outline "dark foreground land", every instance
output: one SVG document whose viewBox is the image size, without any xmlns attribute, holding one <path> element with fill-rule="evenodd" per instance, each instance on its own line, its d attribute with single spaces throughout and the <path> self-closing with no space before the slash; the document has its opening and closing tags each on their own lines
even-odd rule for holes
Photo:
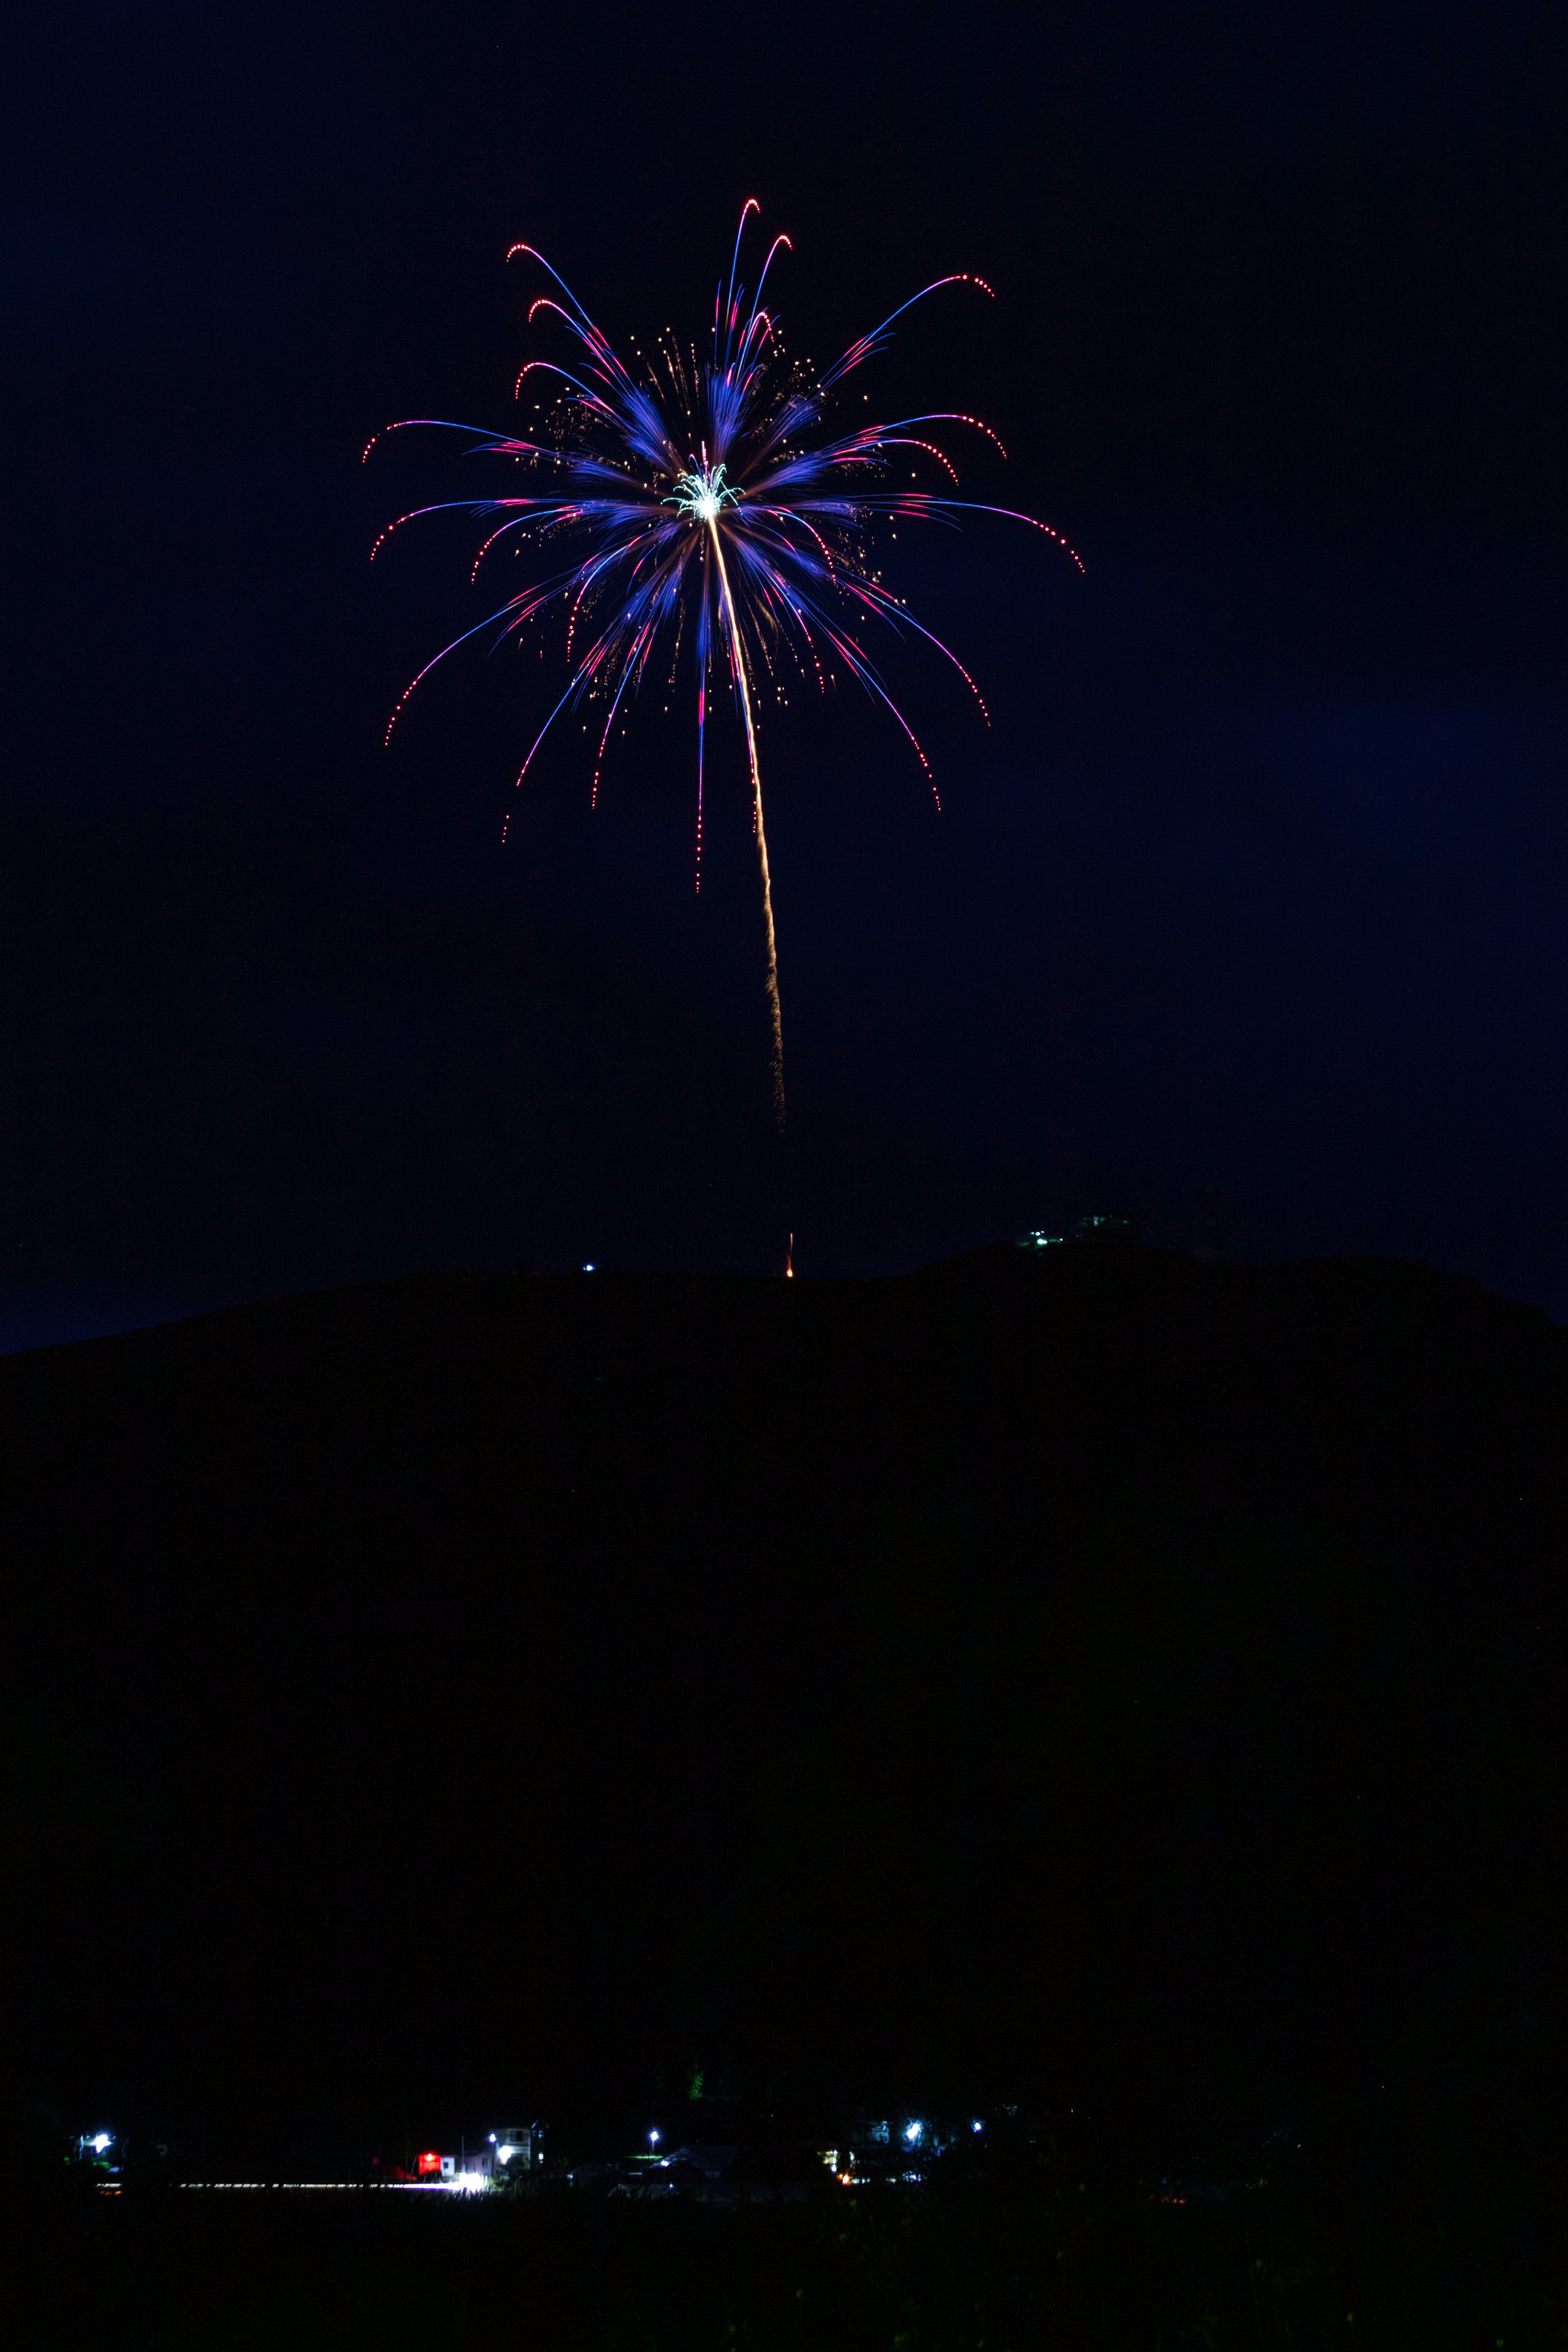
<svg viewBox="0 0 1568 2352">
<path fill-rule="evenodd" d="M 1034 1257 L 1000 1248 L 894 1282 L 819 1284 L 635 1277 L 418 1279 L 245 1309 L 0 1365 L 0 1531 L 7 1570 L 18 1970 L 11 2018 L 30 2113 L 167 2145 L 178 2177 L 359 2177 L 502 2114 L 629 2136 L 656 2117 L 694 2139 L 715 2096 L 800 2120 L 899 2106 L 1031 2115 L 1075 2155 L 1002 2191 L 956 2184 L 760 2216 L 550 2203 L 486 2210 L 193 2207 L 159 2190 L 49 2210 L 65 2302 L 162 2279 L 147 2343 L 314 2341 L 299 2314 L 350 2310 L 332 2341 L 413 2341 L 413 2313 L 541 2294 L 551 2342 L 836 2341 L 1022 2345 L 1050 2321 L 1063 2342 L 1321 2341 L 1386 2305 L 1385 2341 L 1549 2341 L 1563 2165 L 1563 1561 L 1568 1553 L 1568 1348 L 1548 1318 L 1427 1270 L 1375 1260 L 1241 1268 L 1091 1243 Z M 1301 2142 L 1317 2186 L 1161 2207 L 1146 2181 L 1256 2178 L 1260 2147 Z M 256 2294 L 218 2288 L 200 2339 L 169 2282 L 256 2275 Z"/>
<path fill-rule="evenodd" d="M 1285 2179 L 1215 2197 L 1161 2201 L 1133 2187 L 1079 2182 L 1052 2164 L 1005 2181 L 815 2195 L 805 2206 L 719 2215 L 694 2206 L 640 2207 L 559 2191 L 525 2200 L 174 2198 L 53 2210 L 8 2271 L 7 2305 L 19 2341 L 47 2347 L 97 2344 L 122 2352 L 421 2351 L 431 2344 L 485 2343 L 569 2352 L 1002 2352 L 1002 2347 L 1294 2347 L 1294 2352 L 1361 2344 L 1406 2352 L 1542 2352 L 1563 2343 L 1568 2309 L 1552 2224 L 1542 2211 L 1340 2210 L 1306 2181 Z"/>
</svg>

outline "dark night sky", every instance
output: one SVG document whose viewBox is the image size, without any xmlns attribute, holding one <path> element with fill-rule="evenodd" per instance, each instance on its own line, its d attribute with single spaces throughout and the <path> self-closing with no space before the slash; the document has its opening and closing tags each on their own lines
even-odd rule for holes
<svg viewBox="0 0 1568 2352">
<path fill-rule="evenodd" d="M 1190 1244 L 1211 1182 L 1239 1255 L 1388 1251 L 1467 1272 L 1566 1317 L 1564 251 L 1560 14 L 1549 5 L 1164 6 L 670 8 L 33 5 L 11 16 L 0 226 L 5 420 L 0 1341 L 13 1345 L 414 1265 L 773 1267 L 789 1222 L 806 1273 L 887 1272 L 1100 1204 L 1140 1209 L 1156 1242 Z M 1000 299 L 929 306 L 870 389 L 988 415 L 1014 454 L 967 480 L 1056 522 L 1086 555 L 1086 578 L 1000 523 L 900 549 L 906 583 L 981 679 L 996 718 L 988 735 L 932 664 L 899 673 L 941 776 L 939 819 L 894 729 L 848 696 L 766 732 L 792 1127 L 782 1163 L 768 1135 L 756 896 L 737 740 L 721 737 L 706 895 L 690 898 L 690 724 L 643 713 L 589 818 L 586 765 L 564 752 L 543 764 L 503 852 L 499 824 L 538 688 L 513 657 L 455 665 L 383 754 L 385 710 L 422 656 L 476 613 L 457 541 L 437 529 L 368 570 L 373 530 L 416 493 L 450 495 L 452 458 L 432 443 L 360 470 L 367 434 L 408 412 L 507 420 L 525 289 L 501 257 L 517 236 L 542 246 L 612 334 L 701 320 L 744 195 L 796 241 L 777 291 L 795 346 L 821 358 L 943 270 L 979 270 Z"/>
</svg>

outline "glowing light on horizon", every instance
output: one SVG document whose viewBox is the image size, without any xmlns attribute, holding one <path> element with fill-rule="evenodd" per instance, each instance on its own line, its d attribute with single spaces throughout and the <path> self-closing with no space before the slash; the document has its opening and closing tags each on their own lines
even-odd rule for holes
<svg viewBox="0 0 1568 2352">
<path fill-rule="evenodd" d="M 885 348 L 904 312 L 946 286 L 993 291 L 973 273 L 951 273 L 919 289 L 821 373 L 783 355 L 776 315 L 761 302 L 769 269 L 789 237 L 773 240 L 751 290 L 737 279 L 747 222 L 758 203 L 744 205 L 728 274 L 716 289 L 710 359 L 667 331 L 629 369 L 551 265 L 528 244 L 509 248 L 544 268 L 552 285 L 528 310 L 580 347 L 573 366 L 532 357 L 517 374 L 514 397 L 537 377 L 541 421 L 521 436 L 428 417 L 400 420 L 388 433 L 420 424 L 469 434 L 472 450 L 553 476 L 536 492 L 413 507 L 377 538 L 372 556 L 408 521 L 458 509 L 486 524 L 472 576 L 503 546 L 560 562 L 444 646 L 408 683 L 388 719 L 389 741 L 418 686 L 457 647 L 493 629 L 498 643 L 535 622 L 560 624 L 568 680 L 520 762 L 518 787 L 562 714 L 602 705 L 589 798 L 593 806 L 613 733 L 652 671 L 667 692 L 685 647 L 695 669 L 697 746 L 695 883 L 701 889 L 706 743 L 714 670 L 727 677 L 742 723 L 763 907 L 775 1117 L 784 1124 L 782 1026 L 755 708 L 760 692 L 784 706 L 791 682 L 823 692 L 841 675 L 853 679 L 892 715 L 941 805 L 928 758 L 863 642 L 867 622 L 923 639 L 949 661 L 989 722 L 977 686 L 959 658 L 887 588 L 873 559 L 875 527 L 907 520 L 953 524 L 964 513 L 1002 517 L 1042 532 L 1082 571 L 1078 556 L 1057 530 L 1026 513 L 949 496 L 958 469 L 932 430 L 952 425 L 982 435 L 1005 457 L 993 428 L 962 411 L 927 412 L 823 436 L 831 400 L 854 371 Z M 944 488 L 921 488 L 922 465 L 939 467 Z M 910 467 L 909 487 L 891 488 L 893 464 Z"/>
</svg>

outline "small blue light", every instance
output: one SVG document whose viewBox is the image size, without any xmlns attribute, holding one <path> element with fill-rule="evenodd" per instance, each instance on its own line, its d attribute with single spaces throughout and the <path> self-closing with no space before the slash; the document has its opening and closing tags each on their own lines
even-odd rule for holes
<svg viewBox="0 0 1568 2352">
<path fill-rule="evenodd" d="M 584 1272 L 591 1273 L 596 1270 L 595 1265 L 591 1263 L 586 1263 L 582 1269 Z"/>
<path fill-rule="evenodd" d="M 923 2125 L 919 2120 L 914 2120 L 905 2126 L 904 2137 L 908 2144 L 915 2145 L 919 2142 L 923 2135 Z"/>
<path fill-rule="evenodd" d="M 983 2129 L 982 2120 L 977 2119 L 972 2122 L 972 2132 L 976 2134 L 981 2133 Z"/>
</svg>

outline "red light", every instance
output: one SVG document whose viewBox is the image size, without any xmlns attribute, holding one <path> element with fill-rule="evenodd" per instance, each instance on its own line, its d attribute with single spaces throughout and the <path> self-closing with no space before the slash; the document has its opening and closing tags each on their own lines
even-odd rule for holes
<svg viewBox="0 0 1568 2352">
<path fill-rule="evenodd" d="M 438 2152 L 421 2152 L 417 2158 L 417 2169 L 421 2176 L 433 2173 L 437 2175 L 441 2172 L 442 2159 Z"/>
</svg>

